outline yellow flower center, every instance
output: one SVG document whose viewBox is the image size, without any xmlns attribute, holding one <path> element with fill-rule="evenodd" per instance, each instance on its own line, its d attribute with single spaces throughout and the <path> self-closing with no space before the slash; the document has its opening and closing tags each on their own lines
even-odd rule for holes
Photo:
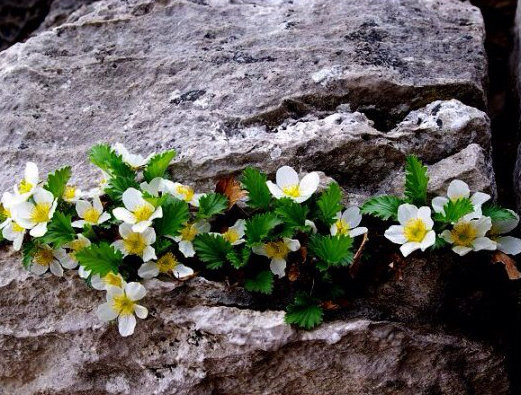
<svg viewBox="0 0 521 395">
<path fill-rule="evenodd" d="M 33 187 L 33 184 L 32 184 L 25 179 L 23 179 L 19 184 L 18 188 L 20 193 L 22 194 L 27 193 L 31 191 Z"/>
<path fill-rule="evenodd" d="M 97 224 L 98 221 L 101 214 L 98 210 L 93 207 L 91 207 L 85 211 L 83 217 L 86 222 L 93 224 Z"/>
<path fill-rule="evenodd" d="M 33 223 L 41 223 L 48 222 L 49 220 L 49 215 L 51 207 L 50 203 L 39 203 L 34 206 L 34 207 L 31 213 L 30 218 Z"/>
<path fill-rule="evenodd" d="M 418 218 L 414 218 L 409 220 L 406 224 L 404 228 L 404 235 L 408 242 L 422 242 L 428 232 L 424 222 Z"/>
<path fill-rule="evenodd" d="M 77 261 L 76 254 L 78 252 L 87 246 L 87 241 L 83 239 L 78 239 L 69 243 L 69 248 L 73 251 L 69 253 L 70 258 L 74 260 L 75 261 Z"/>
<path fill-rule="evenodd" d="M 43 266 L 48 267 L 53 260 L 54 259 L 53 255 L 52 250 L 44 248 L 41 248 L 35 253 L 34 258 L 34 262 L 38 264 Z"/>
<path fill-rule="evenodd" d="M 141 256 L 146 246 L 146 242 L 142 234 L 133 232 L 128 235 L 123 241 L 124 247 L 128 254 L 131 254 Z"/>
<path fill-rule="evenodd" d="M 278 241 L 276 242 L 271 242 L 267 243 L 265 247 L 267 256 L 271 258 L 285 259 L 289 253 L 289 249 L 286 244 L 282 241 Z"/>
<path fill-rule="evenodd" d="M 191 225 L 187 225 L 180 231 L 180 235 L 182 239 L 182 240 L 189 241 L 193 241 L 198 233 L 198 231 L 194 223 Z"/>
<path fill-rule="evenodd" d="M 158 268 L 161 273 L 166 273 L 173 270 L 173 269 L 177 266 L 178 262 L 174 255 L 170 252 L 166 253 L 166 254 L 159 258 L 156 264 Z"/>
<path fill-rule="evenodd" d="M 69 201 L 75 198 L 76 194 L 76 187 L 74 186 L 67 185 L 64 192 L 63 197 L 64 200 Z"/>
<path fill-rule="evenodd" d="M 24 228 L 19 225 L 15 222 L 13 222 L 12 229 L 15 232 L 24 232 L 25 230 Z"/>
<path fill-rule="evenodd" d="M 477 236 L 477 231 L 473 225 L 469 222 L 463 222 L 455 225 L 451 233 L 454 245 L 469 247 Z"/>
<path fill-rule="evenodd" d="M 340 219 L 336 221 L 337 233 L 337 234 L 342 235 L 346 235 L 350 231 L 350 227 L 348 223 L 341 219 Z"/>
<path fill-rule="evenodd" d="M 116 295 L 113 299 L 113 308 L 119 315 L 123 316 L 128 315 L 132 315 L 134 312 L 135 302 L 130 299 L 126 294 L 119 294 L 121 295 Z"/>
<path fill-rule="evenodd" d="M 114 272 L 109 272 L 108 274 L 103 277 L 103 281 L 106 285 L 115 286 L 121 288 L 123 284 L 123 280 L 121 276 L 113 273 Z"/>
<path fill-rule="evenodd" d="M 233 244 L 235 242 L 239 240 L 240 238 L 239 234 L 236 229 L 229 228 L 226 232 L 225 231 L 222 235 L 224 239 Z"/>
<path fill-rule="evenodd" d="M 183 196 L 183 200 L 187 202 L 189 202 L 193 199 L 194 195 L 194 190 L 190 187 L 182 185 L 179 185 L 178 187 L 177 185 L 176 192 L 179 194 Z"/>
<path fill-rule="evenodd" d="M 152 206 L 148 204 L 144 204 L 140 206 L 139 206 L 135 209 L 133 213 L 135 217 L 137 222 L 144 221 L 148 220 L 153 213 L 154 211 L 153 206 Z"/>
<path fill-rule="evenodd" d="M 0 215 L 3 217 L 7 218 L 11 218 L 11 214 L 10 210 L 5 207 L 4 205 L 0 204 Z"/>
<path fill-rule="evenodd" d="M 295 198 L 300 197 L 301 195 L 299 185 L 293 185 L 291 186 L 287 186 L 282 189 L 283 193 L 288 196 Z"/>
</svg>

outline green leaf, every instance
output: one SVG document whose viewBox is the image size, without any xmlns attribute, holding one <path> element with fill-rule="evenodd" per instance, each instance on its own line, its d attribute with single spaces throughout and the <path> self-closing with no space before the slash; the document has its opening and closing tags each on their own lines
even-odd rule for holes
<svg viewBox="0 0 521 395">
<path fill-rule="evenodd" d="M 285 226 L 292 228 L 305 228 L 305 221 L 309 212 L 308 206 L 301 204 L 297 203 L 292 200 L 288 198 L 284 198 L 277 201 L 277 207 L 275 212 L 278 216 L 283 222 Z"/>
<path fill-rule="evenodd" d="M 187 203 L 181 200 L 168 195 L 162 205 L 163 217 L 154 220 L 154 226 L 157 236 L 177 236 L 178 232 L 182 229 L 184 224 L 189 220 L 189 208 Z"/>
<path fill-rule="evenodd" d="M 285 318 L 285 322 L 289 324 L 294 324 L 302 328 L 311 329 L 323 322 L 323 310 L 316 299 L 312 298 L 304 293 L 299 293 L 295 298 L 294 302 L 287 306 Z"/>
<path fill-rule="evenodd" d="M 122 264 L 123 258 L 122 252 L 116 249 L 106 242 L 101 242 L 99 245 L 93 244 L 90 246 L 84 248 L 76 253 L 76 257 L 78 260 L 80 265 L 84 266 L 86 270 L 90 270 L 94 274 L 98 274 L 102 277 L 109 273 L 109 272 L 118 273 L 119 266 Z"/>
<path fill-rule="evenodd" d="M 113 177 L 119 177 L 135 179 L 136 173 L 130 166 L 123 161 L 122 157 L 115 152 L 108 144 L 98 144 L 91 148 L 89 154 L 89 158 L 93 164 L 106 172 Z"/>
<path fill-rule="evenodd" d="M 397 215 L 398 207 L 405 202 L 402 199 L 396 196 L 384 195 L 369 198 L 360 208 L 362 214 L 366 214 L 374 216 L 383 220 L 387 220 L 392 219 L 397 220 Z"/>
<path fill-rule="evenodd" d="M 267 238 L 272 230 L 278 225 L 283 222 L 273 213 L 264 213 L 255 215 L 246 221 L 245 229 L 245 233 L 247 240 L 249 246 L 253 245 L 261 242 Z"/>
<path fill-rule="evenodd" d="M 44 188 L 52 193 L 55 198 L 62 198 L 65 190 L 66 185 L 69 180 L 71 176 L 71 166 L 65 166 L 48 175 L 47 183 L 44 186 Z"/>
<path fill-rule="evenodd" d="M 269 208 L 272 197 L 266 183 L 267 179 L 266 175 L 254 168 L 248 167 L 243 172 L 241 180 L 243 187 L 248 193 L 248 197 L 247 206 L 256 209 L 261 209 L 266 210 Z"/>
<path fill-rule="evenodd" d="M 265 294 L 271 294 L 273 289 L 274 278 L 273 273 L 269 270 L 260 272 L 255 278 L 246 279 L 245 281 L 244 288 L 248 291 L 253 292 L 257 292 Z"/>
<path fill-rule="evenodd" d="M 202 196 L 199 200 L 199 209 L 197 215 L 198 219 L 205 219 L 221 213 L 228 208 L 228 199 L 224 195 L 216 193 L 212 193 Z"/>
<path fill-rule="evenodd" d="M 461 198 L 454 201 L 450 200 L 444 205 L 443 209 L 443 213 L 435 213 L 434 218 L 435 221 L 445 223 L 454 223 L 458 221 L 461 217 L 474 211 L 474 207 L 471 200 L 468 198 Z"/>
<path fill-rule="evenodd" d="M 239 269 L 247 265 L 249 261 L 251 254 L 251 249 L 248 247 L 243 247 L 240 251 L 240 252 L 234 250 L 230 251 L 227 255 L 227 258 L 230 263 L 235 269 Z"/>
<path fill-rule="evenodd" d="M 232 249 L 232 245 L 221 236 L 216 234 L 205 233 L 197 236 L 193 243 L 195 250 L 199 259 L 207 264 L 207 269 L 219 269 L 227 260 L 227 256 Z"/>
<path fill-rule="evenodd" d="M 493 222 L 501 221 L 514 220 L 518 217 L 510 210 L 506 209 L 492 203 L 488 203 L 482 206 L 482 215 L 490 217 Z"/>
<path fill-rule="evenodd" d="M 105 190 L 106 194 L 114 201 L 121 202 L 122 198 L 122 194 L 129 188 L 139 189 L 139 185 L 134 178 L 126 177 L 121 177 L 113 177 L 109 179 L 108 186 Z"/>
<path fill-rule="evenodd" d="M 24 242 L 22 250 L 23 258 L 23 267 L 28 271 L 30 266 L 39 244 L 32 239 L 27 240 L 29 241 Z"/>
<path fill-rule="evenodd" d="M 43 243 L 52 244 L 55 249 L 75 239 L 76 233 L 71 224 L 71 216 L 60 212 L 55 212 L 51 221 L 49 222 L 47 231 L 42 238 Z"/>
<path fill-rule="evenodd" d="M 341 190 L 337 183 L 330 183 L 327 188 L 321 194 L 317 202 L 319 209 L 319 218 L 327 225 L 332 225 L 335 221 L 335 216 L 342 208 L 341 202 L 342 196 Z"/>
<path fill-rule="evenodd" d="M 414 155 L 410 155 L 406 157 L 405 174 L 405 197 L 409 202 L 420 206 L 427 204 L 427 187 L 429 179 L 427 172 L 427 167 L 423 165 L 421 161 Z"/>
<path fill-rule="evenodd" d="M 171 161 L 172 161 L 176 154 L 175 150 L 169 150 L 152 156 L 148 164 L 143 173 L 144 178 L 148 182 L 157 177 L 163 177 Z"/>
<path fill-rule="evenodd" d="M 162 238 L 160 238 L 155 242 L 153 246 L 157 256 L 159 257 L 161 255 L 165 253 L 172 247 L 173 243 L 170 239 Z"/>
<path fill-rule="evenodd" d="M 326 264 L 334 266 L 338 265 L 343 266 L 350 264 L 353 258 L 352 245 L 352 238 L 346 235 L 330 236 L 332 235 L 324 236 L 316 234 L 311 236 L 308 246 L 308 251 L 314 256 L 318 258 Z"/>
<path fill-rule="evenodd" d="M 437 235 L 436 236 L 435 243 L 431 247 L 432 250 L 438 250 L 444 247 L 449 244 L 445 241 L 445 240 Z"/>
</svg>

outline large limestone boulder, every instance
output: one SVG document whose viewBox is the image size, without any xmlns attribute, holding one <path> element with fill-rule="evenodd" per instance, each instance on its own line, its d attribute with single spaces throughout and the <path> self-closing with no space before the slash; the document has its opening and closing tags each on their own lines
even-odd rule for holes
<svg viewBox="0 0 521 395">
<path fill-rule="evenodd" d="M 90 182 L 97 173 L 87 165 L 86 152 L 95 142 L 121 142 L 142 153 L 173 147 L 181 154 L 172 169 L 175 178 L 208 187 L 215 178 L 255 164 L 270 173 L 286 162 L 304 171 L 319 169 L 339 182 L 357 203 L 371 193 L 400 193 L 403 159 L 407 153 L 417 153 L 429 166 L 433 191 L 442 191 L 453 178 L 463 177 L 476 189 L 496 191 L 490 160 L 490 125 L 485 108 L 486 61 L 483 46 L 484 29 L 479 9 L 458 0 L 295 0 L 193 1 L 99 0 L 57 19 L 50 18 L 35 36 L 0 53 L 0 187 L 9 188 L 27 160 L 37 161 L 45 172 L 72 163 L 77 182 Z M 446 328 L 436 305 L 449 306 L 455 299 L 446 292 L 457 284 L 448 269 L 436 272 L 437 264 L 455 265 L 451 257 L 413 261 L 402 283 L 388 274 L 388 262 L 375 260 L 361 274 L 369 279 L 369 293 L 357 293 L 349 310 L 329 316 L 327 322 L 313 332 L 298 331 L 283 324 L 283 313 L 276 304 L 267 310 L 250 294 L 199 278 L 182 286 L 149 282 L 146 303 L 152 312 L 131 338 L 121 338 L 113 328 L 98 321 L 93 312 L 103 295 L 87 288 L 76 276 L 35 278 L 21 269 L 19 255 L 3 250 L 0 257 L 0 394 L 81 394 L 90 393 L 145 394 L 355 394 L 506 393 L 508 386 L 504 355 L 489 336 L 472 336 L 461 320 Z M 508 297 L 504 294 L 494 303 L 477 301 L 492 310 Z M 450 310 L 456 316 L 472 309 Z M 501 281 L 501 271 L 489 275 Z"/>
</svg>

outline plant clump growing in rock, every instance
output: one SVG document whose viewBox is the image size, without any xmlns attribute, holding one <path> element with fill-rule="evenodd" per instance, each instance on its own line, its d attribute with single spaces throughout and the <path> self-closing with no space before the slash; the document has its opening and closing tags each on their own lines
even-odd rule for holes
<svg viewBox="0 0 521 395">
<path fill-rule="evenodd" d="M 79 275 L 91 287 L 106 292 L 106 302 L 98 307 L 97 314 L 102 321 L 117 321 L 120 334 L 126 336 L 133 334 L 137 319 L 146 319 L 149 310 L 140 303 L 146 295 L 146 280 L 156 277 L 165 281 L 185 281 L 200 274 L 243 286 L 248 292 L 280 298 L 287 305 L 286 322 L 309 330 L 322 322 L 324 310 L 339 307 L 335 302 L 345 293 L 345 279 L 356 272 L 370 231 L 361 225 L 363 213 L 385 220 L 396 220 L 400 224 L 389 226 L 384 236 L 399 245 L 404 258 L 414 251 L 448 247 L 461 256 L 471 251 L 496 250 L 495 259 L 504 263 L 511 278 L 520 278 L 514 262 L 504 254 L 517 255 L 521 250 L 521 240 L 503 235 L 516 227 L 520 218 L 513 212 L 488 203 L 490 196 L 479 192 L 472 194 L 464 181 L 454 180 L 448 188 L 447 196 L 435 197 L 429 207 L 427 192 L 428 177 L 426 168 L 414 155 L 407 158 L 404 196 L 378 196 L 370 199 L 360 208 L 342 206 L 342 189 L 334 181 L 320 191 L 318 173 L 312 172 L 301 177 L 292 167 L 284 166 L 277 171 L 275 183 L 258 169 L 246 168 L 238 180 L 232 177 L 221 178 L 212 193 L 197 193 L 192 186 L 169 180 L 168 168 L 175 156 L 173 149 L 144 157 L 131 153 L 122 145 L 99 144 L 90 150 L 90 160 L 104 173 L 98 187 L 83 191 L 70 183 L 71 168 L 67 166 L 49 174 L 46 180 L 40 180 L 37 164 L 28 163 L 22 180 L 2 196 L 2 238 L 12 242 L 15 250 L 22 250 L 24 267 L 39 276 L 49 272 L 61 277 L 65 270 L 77 269 Z"/>
</svg>

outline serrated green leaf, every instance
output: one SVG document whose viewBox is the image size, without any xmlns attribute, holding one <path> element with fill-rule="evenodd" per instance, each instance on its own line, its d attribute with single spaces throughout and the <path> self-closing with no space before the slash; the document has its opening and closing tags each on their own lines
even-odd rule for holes
<svg viewBox="0 0 521 395">
<path fill-rule="evenodd" d="M 259 273 L 253 278 L 247 279 L 245 281 L 244 288 L 248 291 L 252 292 L 256 292 L 266 294 L 271 294 L 273 289 L 274 278 L 273 274 L 270 270 L 266 270 Z"/>
<path fill-rule="evenodd" d="M 65 166 L 48 175 L 47 183 L 44 186 L 44 188 L 52 193 L 55 198 L 62 198 L 67 184 L 71 176 L 71 166 Z"/>
<path fill-rule="evenodd" d="M 184 224 L 189 220 L 189 208 L 187 203 L 181 200 L 168 195 L 162 205 L 163 216 L 154 220 L 154 226 L 157 236 L 177 236 L 178 232 L 182 229 Z"/>
<path fill-rule="evenodd" d="M 272 197 L 266 183 L 267 179 L 266 175 L 253 168 L 249 167 L 243 171 L 243 174 L 241 180 L 243 187 L 248 193 L 248 198 L 247 205 L 254 209 L 260 209 L 267 210 L 270 205 Z"/>
<path fill-rule="evenodd" d="M 319 305 L 317 300 L 303 293 L 299 293 L 295 298 L 294 302 L 287 306 L 285 318 L 285 322 L 289 324 L 293 324 L 309 330 L 323 322 L 323 308 Z"/>
<path fill-rule="evenodd" d="M 153 246 L 156 253 L 158 257 L 166 252 L 173 246 L 173 242 L 169 239 L 165 238 L 161 238 L 157 239 Z"/>
<path fill-rule="evenodd" d="M 35 240 L 31 239 L 27 240 L 29 241 L 24 242 L 22 250 L 23 258 L 22 262 L 23 266 L 26 270 L 29 270 L 30 265 L 38 247 L 38 244 Z"/>
<path fill-rule="evenodd" d="M 136 173 L 130 166 L 123 161 L 122 157 L 115 152 L 108 144 L 98 144 L 91 148 L 89 154 L 89 158 L 93 164 L 102 169 L 112 177 L 118 177 L 135 179 Z"/>
<path fill-rule="evenodd" d="M 342 210 L 341 200 L 342 198 L 342 193 L 340 188 L 337 183 L 330 183 L 327 188 L 323 191 L 318 199 L 317 204 L 319 208 L 319 217 L 327 226 L 332 225 L 335 221 L 335 217 L 338 212 Z"/>
<path fill-rule="evenodd" d="M 277 207 L 275 211 L 277 215 L 282 221 L 286 227 L 293 228 L 304 228 L 306 219 L 309 212 L 309 208 L 305 205 L 297 203 L 292 200 L 288 198 L 284 198 L 277 201 Z"/>
<path fill-rule="evenodd" d="M 52 219 L 48 225 L 47 231 L 43 237 L 42 236 L 42 241 L 47 244 L 52 244 L 55 249 L 75 239 L 76 233 L 71 224 L 71 216 L 60 212 L 55 212 Z"/>
<path fill-rule="evenodd" d="M 84 266 L 86 270 L 90 270 L 92 274 L 98 274 L 102 277 L 109 273 L 109 272 L 118 273 L 119 267 L 122 263 L 123 259 L 123 254 L 106 242 L 101 242 L 99 245 L 93 244 L 90 246 L 84 248 L 76 253 L 76 257 L 80 265 Z"/>
<path fill-rule="evenodd" d="M 163 177 L 171 161 L 172 161 L 176 154 L 175 150 L 168 150 L 153 156 L 150 159 L 143 173 L 144 178 L 148 182 L 157 177 Z"/>
<path fill-rule="evenodd" d="M 492 203 L 489 203 L 482 206 L 482 215 L 490 217 L 493 222 L 498 222 L 503 221 L 514 220 L 518 217 L 510 210 L 501 207 Z"/>
<path fill-rule="evenodd" d="M 308 246 L 308 251 L 309 253 L 328 265 L 335 266 L 345 266 L 351 263 L 353 258 L 352 245 L 352 238 L 346 235 L 329 236 L 317 235 L 319 234 L 311 236 Z M 328 266 L 322 267 L 318 267 L 325 270 Z"/>
<path fill-rule="evenodd" d="M 223 212 L 228 208 L 228 199 L 224 195 L 216 193 L 212 193 L 202 196 L 199 200 L 199 209 L 197 215 L 198 219 L 206 219 Z"/>
<path fill-rule="evenodd" d="M 400 205 L 406 203 L 400 198 L 395 196 L 385 195 L 369 198 L 360 208 L 362 214 L 372 215 L 383 220 L 397 219 L 397 212 Z"/>
<path fill-rule="evenodd" d="M 461 198 L 454 201 L 450 199 L 443 208 L 443 213 L 435 213 L 434 218 L 435 221 L 443 223 L 454 223 L 458 221 L 461 217 L 474 211 L 474 207 L 471 200 L 468 198 Z"/>
<path fill-rule="evenodd" d="M 405 174 L 405 196 L 408 201 L 409 202 L 419 206 L 427 204 L 427 187 L 429 179 L 427 172 L 427 167 L 423 165 L 421 161 L 414 155 L 410 155 L 406 157 Z"/>
<path fill-rule="evenodd" d="M 230 251 L 227 255 L 227 258 L 230 263 L 235 269 L 239 269 L 247 265 L 249 261 L 249 259 L 251 255 L 251 249 L 248 247 L 243 247 L 240 251 L 236 251 L 234 250 Z"/>
<path fill-rule="evenodd" d="M 205 233 L 197 236 L 193 242 L 193 245 L 199 259 L 207 264 L 207 269 L 220 269 L 227 260 L 227 256 L 232 249 L 232 245 L 221 236 L 216 234 Z"/>
<path fill-rule="evenodd" d="M 245 235 L 249 246 L 260 243 L 266 239 L 270 234 L 273 229 L 283 222 L 273 213 L 264 213 L 255 215 L 246 221 L 245 231 Z"/>
<path fill-rule="evenodd" d="M 122 195 L 127 189 L 132 188 L 139 189 L 139 183 L 135 182 L 135 178 L 125 177 L 121 177 L 118 176 L 109 178 L 108 186 L 105 190 L 105 192 L 113 201 L 118 202 L 122 202 Z"/>
</svg>

